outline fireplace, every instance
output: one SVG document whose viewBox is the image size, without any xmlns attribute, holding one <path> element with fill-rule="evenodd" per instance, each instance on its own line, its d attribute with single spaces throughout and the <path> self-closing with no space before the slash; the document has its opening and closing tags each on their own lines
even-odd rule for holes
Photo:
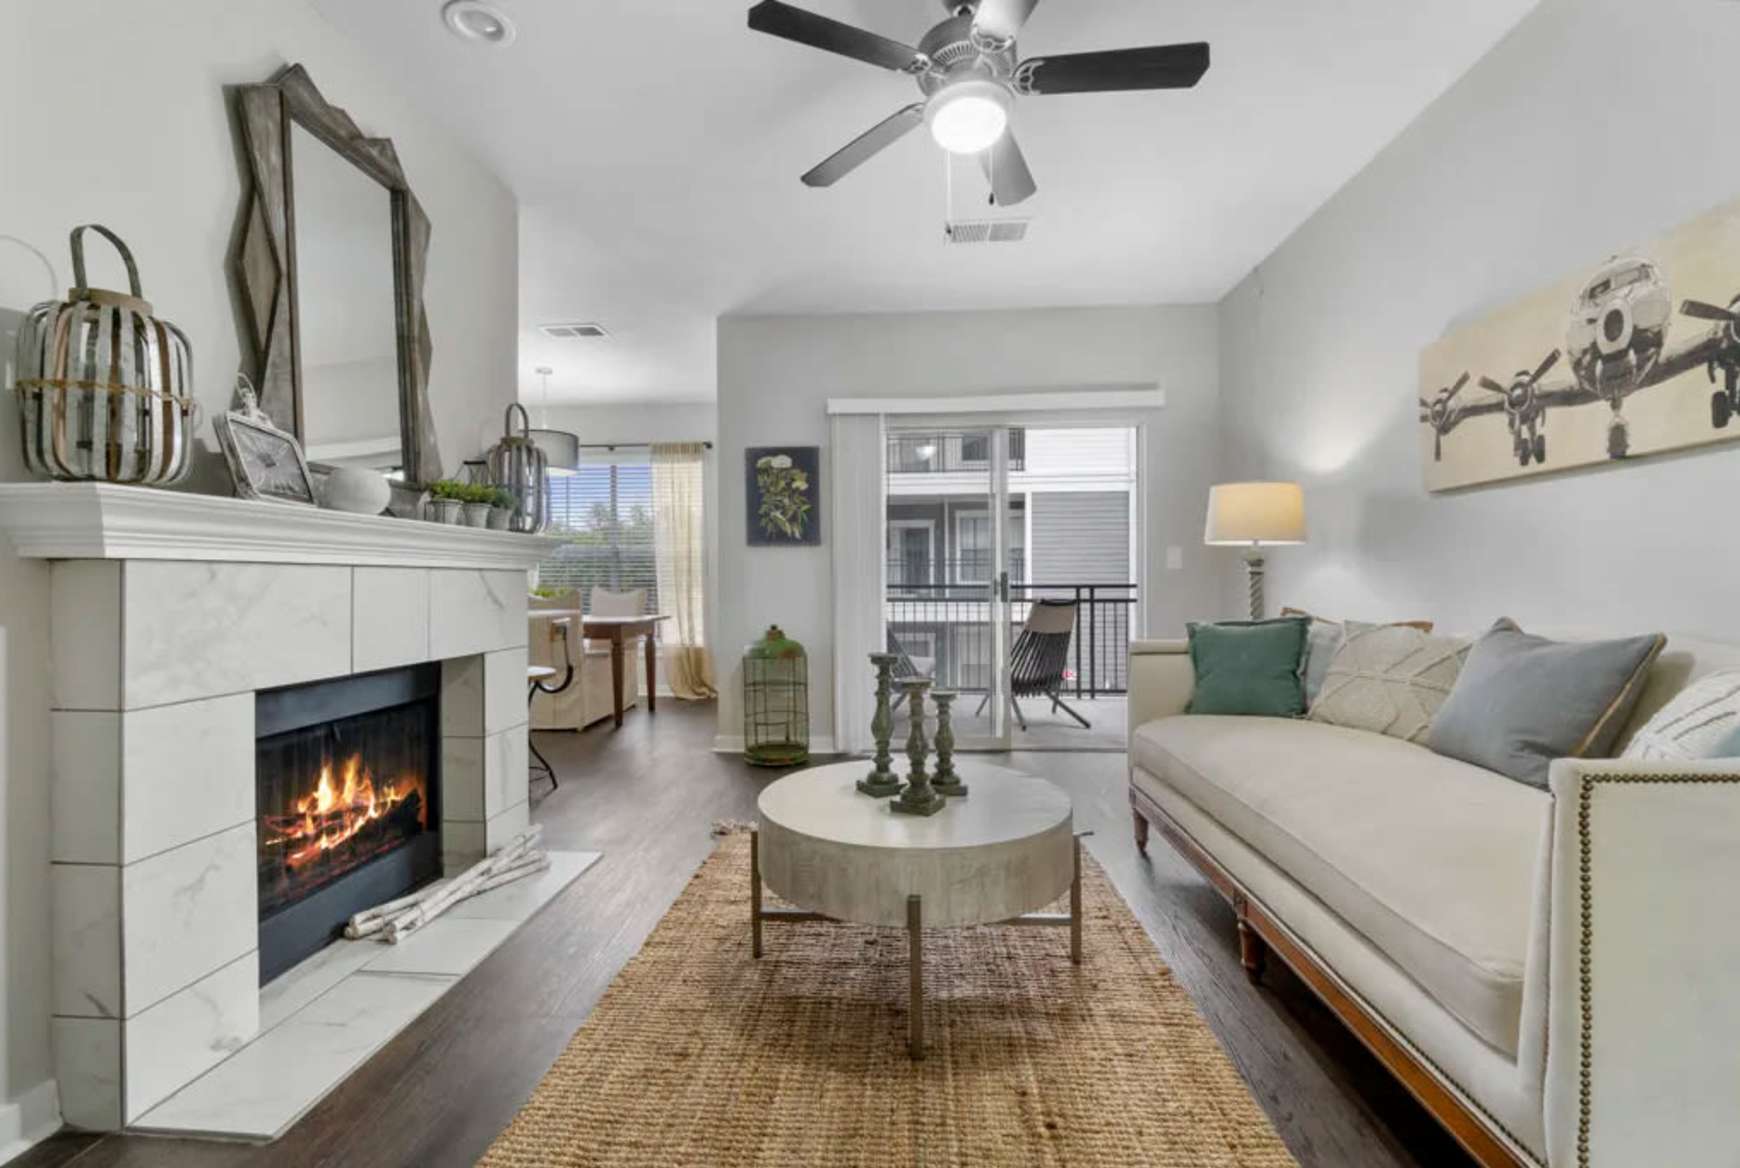
<svg viewBox="0 0 1740 1168">
<path fill-rule="evenodd" d="M 440 875 L 440 665 L 431 664 L 260 692 L 256 696 L 256 793 L 260 979 L 263 984 L 336 938 L 350 915 L 413 890 Z"/>
</svg>

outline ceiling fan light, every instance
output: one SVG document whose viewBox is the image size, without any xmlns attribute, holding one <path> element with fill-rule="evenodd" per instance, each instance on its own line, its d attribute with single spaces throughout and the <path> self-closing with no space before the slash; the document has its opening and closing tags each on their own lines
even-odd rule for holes
<svg viewBox="0 0 1740 1168">
<path fill-rule="evenodd" d="M 995 82 L 981 79 L 970 79 L 955 83 L 936 93 L 926 105 L 925 117 L 934 140 L 945 150 L 954 154 L 977 154 L 993 146 L 1007 130 L 1011 100 L 1008 88 Z"/>
</svg>

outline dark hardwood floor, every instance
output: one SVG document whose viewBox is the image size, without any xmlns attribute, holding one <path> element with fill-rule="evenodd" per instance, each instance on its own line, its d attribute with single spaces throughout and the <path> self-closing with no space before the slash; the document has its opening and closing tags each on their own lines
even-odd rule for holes
<svg viewBox="0 0 1740 1168">
<path fill-rule="evenodd" d="M 62 1133 L 15 1162 L 16 1168 L 265 1168 L 324 1165 L 364 1168 L 439 1168 L 472 1164 L 525 1100 L 622 965 L 631 957 L 714 845 L 709 828 L 716 819 L 752 819 L 756 794 L 775 775 L 710 752 L 715 710 L 671 701 L 653 717 L 634 711 L 620 732 L 603 725 L 581 734 L 539 734 L 538 744 L 564 777 L 559 792 L 539 784 L 533 810 L 550 847 L 601 850 L 605 857 L 275 1144 L 264 1146 Z M 1078 828 L 1097 832 L 1087 844 L 1155 940 L 1159 951 L 1196 1002 L 1304 1168 L 1396 1168 L 1470 1165 L 1453 1143 L 1293 976 L 1273 962 L 1264 987 L 1251 987 L 1240 968 L 1231 910 L 1157 835 L 1146 861 L 1133 848 L 1121 755 L 1048 753 L 1010 756 L 1012 765 L 1059 781 L 1076 799 Z"/>
</svg>

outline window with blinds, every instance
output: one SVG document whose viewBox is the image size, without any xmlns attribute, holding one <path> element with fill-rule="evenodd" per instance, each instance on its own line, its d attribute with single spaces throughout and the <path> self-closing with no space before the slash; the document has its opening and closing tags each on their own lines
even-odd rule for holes
<svg viewBox="0 0 1740 1168">
<path fill-rule="evenodd" d="M 578 473 L 548 478 L 549 525 L 546 534 L 564 540 L 564 545 L 540 566 L 539 587 L 554 590 L 577 589 L 583 604 L 588 604 L 592 589 L 598 585 L 614 591 L 646 588 L 649 611 L 659 611 L 655 547 L 652 467 L 644 463 L 584 463 Z"/>
</svg>

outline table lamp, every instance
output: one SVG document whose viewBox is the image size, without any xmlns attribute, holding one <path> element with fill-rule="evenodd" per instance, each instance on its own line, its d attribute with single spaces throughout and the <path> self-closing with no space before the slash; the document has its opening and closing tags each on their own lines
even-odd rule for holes
<svg viewBox="0 0 1740 1168">
<path fill-rule="evenodd" d="M 1263 547 L 1305 544 L 1306 528 L 1302 487 L 1295 483 L 1255 482 L 1217 485 L 1211 488 L 1205 532 L 1205 545 L 1245 547 L 1251 620 L 1261 620 L 1264 616 L 1263 578 L 1264 568 Z"/>
</svg>

